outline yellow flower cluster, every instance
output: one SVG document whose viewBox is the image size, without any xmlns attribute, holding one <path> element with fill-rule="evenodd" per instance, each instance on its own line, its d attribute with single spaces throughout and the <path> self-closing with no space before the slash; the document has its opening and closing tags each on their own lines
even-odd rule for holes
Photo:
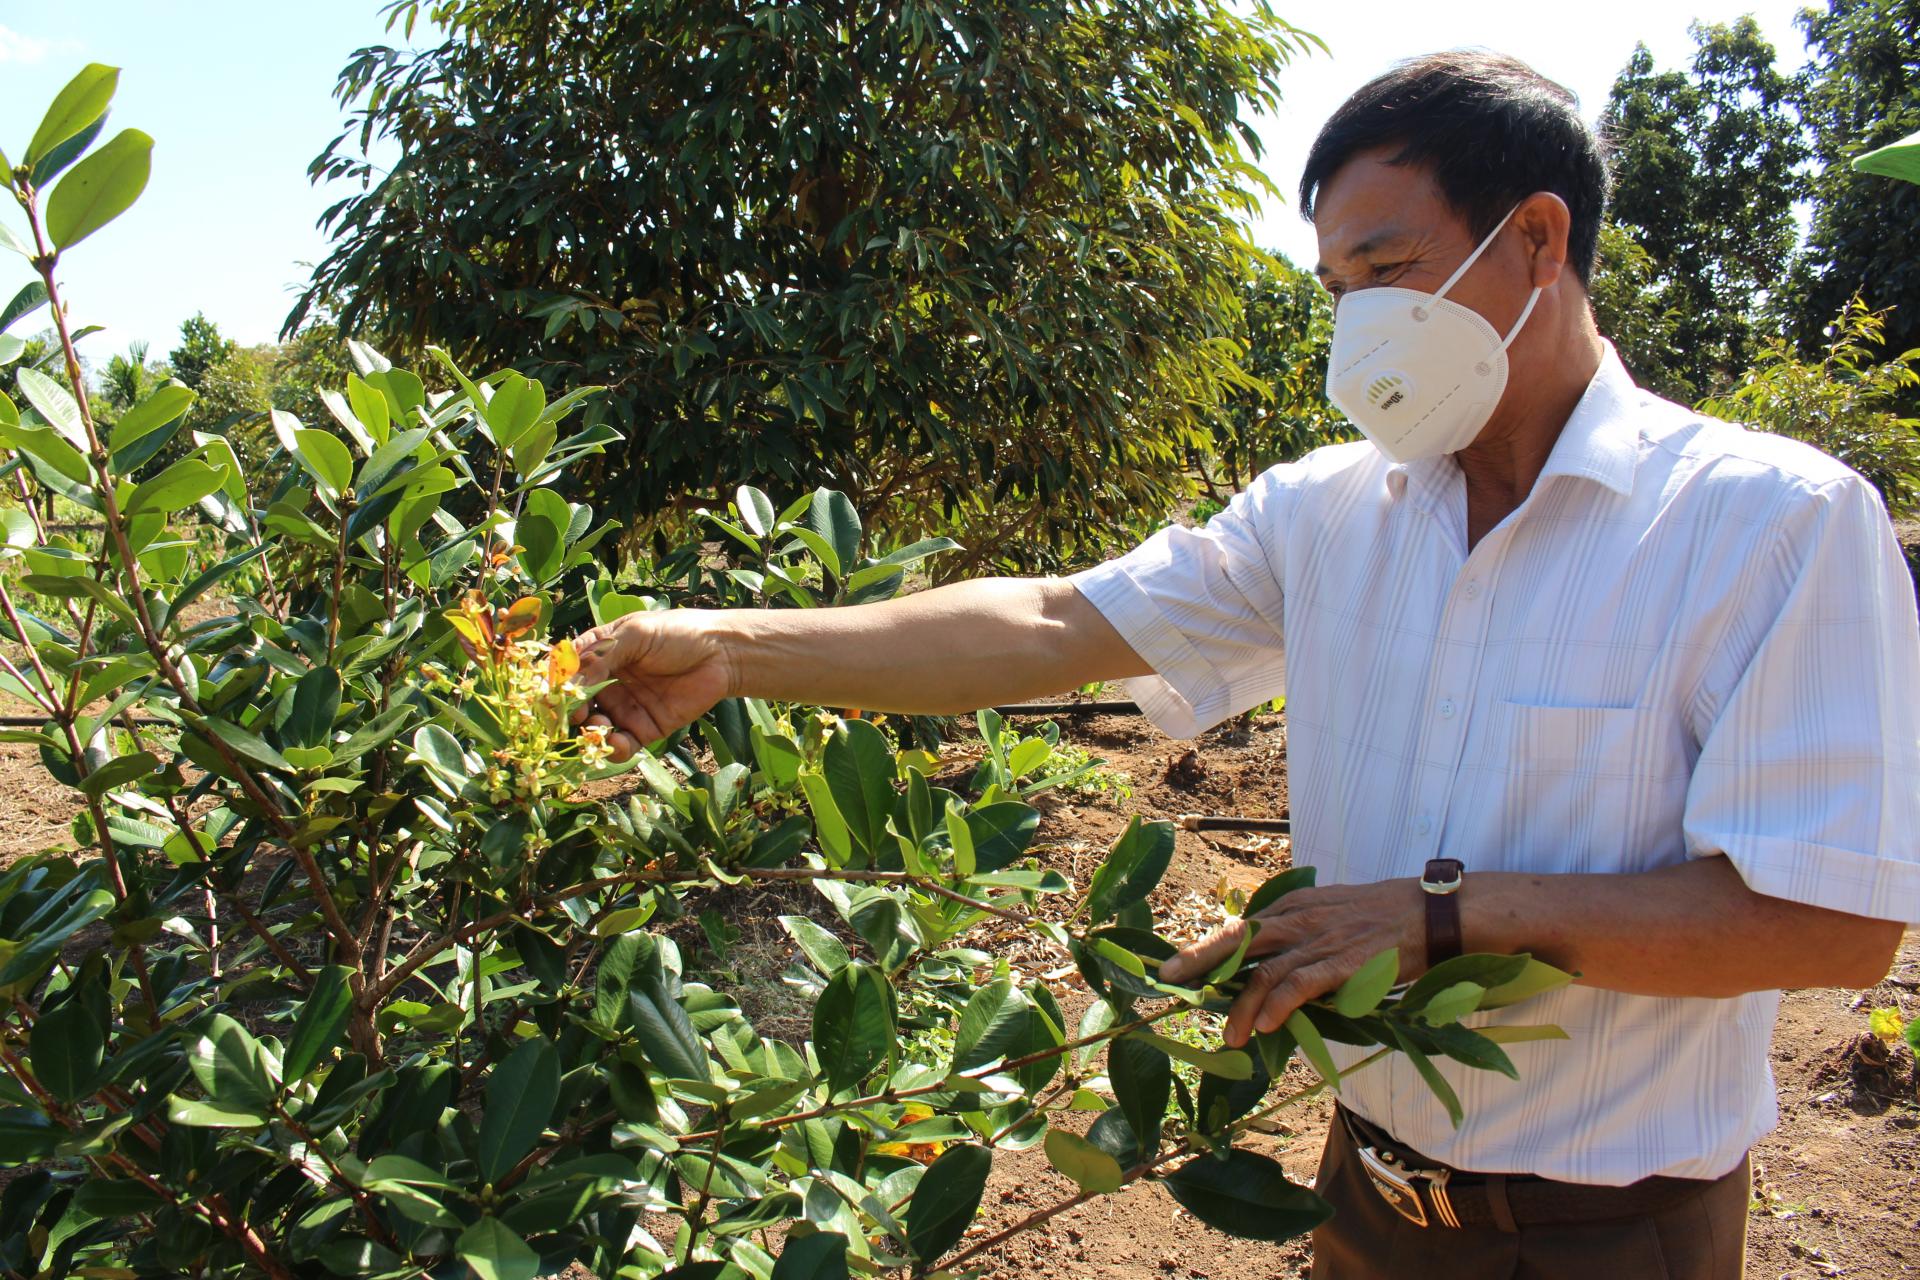
<svg viewBox="0 0 1920 1280">
<path fill-rule="evenodd" d="M 531 803 L 548 796 L 564 801 L 576 791 L 584 771 L 605 765 L 612 757 L 605 726 L 583 726 L 576 734 L 569 719 L 582 697 L 576 679 L 581 663 L 570 639 L 550 643 L 535 637 L 543 608 L 538 597 L 524 597 L 505 608 L 493 608 L 477 590 L 445 614 L 475 666 L 457 685 L 440 673 L 437 679 L 464 697 L 476 696 L 500 728 L 504 744 L 494 750 L 484 780 L 491 803 Z"/>
</svg>

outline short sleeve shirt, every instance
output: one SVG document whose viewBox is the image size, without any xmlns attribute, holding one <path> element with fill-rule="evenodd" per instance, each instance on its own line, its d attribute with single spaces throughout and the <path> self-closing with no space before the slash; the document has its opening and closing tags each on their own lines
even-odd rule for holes
<svg viewBox="0 0 1920 1280">
<path fill-rule="evenodd" d="M 1158 673 L 1128 687 L 1163 730 L 1182 738 L 1285 693 L 1294 859 L 1331 884 L 1416 876 L 1430 857 L 1459 856 L 1472 871 L 1628 873 L 1724 854 L 1756 892 L 1874 918 L 1920 920 L 1920 634 L 1912 582 L 1876 491 L 1855 472 L 1804 444 L 1701 417 L 1637 388 L 1610 348 L 1525 502 L 1469 551 L 1464 480 L 1451 457 L 1395 466 L 1366 442 L 1326 448 L 1267 472 L 1202 529 L 1171 528 L 1072 581 Z M 1654 998 L 1574 986 L 1477 1021 L 1558 1024 L 1573 1041 L 1509 1045 L 1520 1080 L 1445 1063 L 1467 1117 L 1456 1130 L 1406 1061 L 1394 1057 L 1343 1084 L 1344 1101 L 1407 1144 L 1456 1167 L 1619 1185 L 1653 1174 L 1708 1178 L 1726 1173 L 1777 1120 L 1768 1052 L 1778 992 L 1723 999 Z"/>
</svg>

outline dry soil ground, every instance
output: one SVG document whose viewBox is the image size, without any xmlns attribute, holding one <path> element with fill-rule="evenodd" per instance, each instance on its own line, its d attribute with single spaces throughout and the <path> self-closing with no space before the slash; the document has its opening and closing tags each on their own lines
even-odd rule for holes
<svg viewBox="0 0 1920 1280">
<path fill-rule="evenodd" d="M 1853 1053 L 1872 1007 L 1891 1004 L 1920 1017 L 1920 935 L 1909 934 L 1894 972 L 1875 990 L 1789 992 L 1776 1032 L 1773 1054 L 1783 1120 L 1755 1153 L 1756 1195 L 1752 1211 L 1748 1274 L 1757 1278 L 1889 1280 L 1920 1273 L 1920 1113 L 1910 1061 L 1898 1058 L 1892 1076 L 1860 1075 Z M 1157 818 L 1195 811 L 1280 816 L 1287 814 L 1284 718 L 1263 716 L 1239 737 L 1222 731 L 1193 744 L 1167 740 L 1136 717 L 1103 716 L 1067 723 L 1068 735 L 1132 780 L 1130 798 L 1110 792 L 1047 797 L 1043 834 L 1063 869 L 1080 879 L 1134 811 Z M 1146 1280 L 1150 1277 L 1267 1280 L 1304 1275 L 1310 1259 L 1304 1241 L 1283 1248 L 1228 1240 L 1184 1215 L 1162 1190 L 1149 1186 L 1079 1208 L 1009 1243 L 992 1257 L 995 1280 Z M 1207 838 L 1182 831 L 1173 867 L 1160 891 L 1160 914 L 1199 922 L 1216 911 L 1223 886 L 1251 887 L 1287 863 L 1284 841 Z M 65 843 L 71 807 L 24 746 L 0 746 L 0 859 Z M 978 1234 L 997 1229 L 1072 1191 L 1036 1150 L 998 1164 Z M 1302 1180 L 1310 1180 L 1329 1114 L 1325 1103 L 1286 1112 L 1287 1130 L 1255 1139 Z M 777 933 L 748 927 L 763 946 L 783 947 Z M 1022 957 L 1023 967 L 1052 970 L 1058 958 Z M 1071 1002 L 1076 979 L 1058 974 L 1061 995 Z M 770 973 L 779 973 L 787 956 L 762 956 Z"/>
</svg>

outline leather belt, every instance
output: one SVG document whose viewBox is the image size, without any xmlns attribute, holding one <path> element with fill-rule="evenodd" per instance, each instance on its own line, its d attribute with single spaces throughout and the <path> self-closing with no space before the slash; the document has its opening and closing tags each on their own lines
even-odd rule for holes
<svg viewBox="0 0 1920 1280">
<path fill-rule="evenodd" d="M 1646 1216 L 1681 1204 L 1714 1185 L 1715 1180 L 1653 1176 L 1623 1187 L 1579 1184 L 1520 1174 L 1464 1173 L 1429 1159 L 1341 1105 L 1335 1112 L 1347 1129 L 1368 1180 L 1390 1207 L 1416 1226 L 1491 1227 L 1512 1233 L 1521 1225 L 1590 1222 Z"/>
</svg>

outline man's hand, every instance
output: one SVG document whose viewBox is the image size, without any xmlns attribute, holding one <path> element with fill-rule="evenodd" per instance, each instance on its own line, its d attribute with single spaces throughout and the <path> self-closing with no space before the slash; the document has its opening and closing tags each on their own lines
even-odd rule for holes
<svg viewBox="0 0 1920 1280">
<path fill-rule="evenodd" d="M 1425 966 L 1425 922 L 1423 896 L 1416 879 L 1398 879 L 1367 885 L 1346 885 L 1297 889 L 1251 919 L 1258 925 L 1247 955 L 1270 957 L 1254 969 L 1229 1012 L 1223 1038 L 1229 1047 L 1243 1046 L 1254 1032 L 1274 1032 L 1305 1002 L 1337 988 L 1374 955 L 1391 948 L 1399 948 L 1402 981 L 1416 976 Z M 1160 976 L 1171 983 L 1196 980 L 1235 952 L 1250 921 L 1234 921 L 1177 953 L 1161 966 Z"/>
<path fill-rule="evenodd" d="M 576 722 L 612 726 L 609 742 L 616 762 L 628 759 L 647 742 L 655 741 L 693 721 L 732 691 L 734 678 L 719 628 L 711 624 L 712 615 L 698 610 L 632 613 L 581 634 L 576 642 L 581 658 L 580 683 L 589 686 L 612 681 L 574 714 Z"/>
</svg>

